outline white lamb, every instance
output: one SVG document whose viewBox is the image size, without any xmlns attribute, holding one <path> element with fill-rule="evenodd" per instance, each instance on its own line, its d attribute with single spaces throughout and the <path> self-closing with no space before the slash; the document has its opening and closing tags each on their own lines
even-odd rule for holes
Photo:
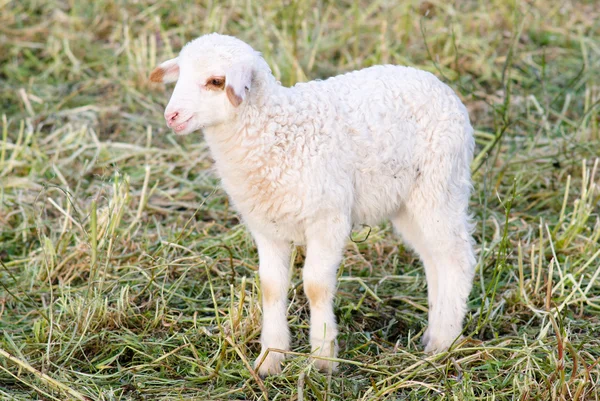
<svg viewBox="0 0 600 401">
<path fill-rule="evenodd" d="M 310 303 L 310 340 L 316 366 L 323 371 L 337 366 L 331 359 L 337 355 L 337 330 L 333 307 L 337 270 L 353 224 L 375 224 L 389 218 L 407 243 L 420 255 L 425 268 L 429 302 L 429 325 L 423 337 L 426 352 L 444 351 L 460 336 L 475 265 L 468 209 L 470 189 L 470 166 L 474 145 L 471 127 L 466 109 L 454 92 L 430 73 L 407 67 L 393 66 L 376 66 L 320 81 L 300 83 L 291 88 L 281 86 L 260 54 L 237 38 L 210 33 L 188 43 L 177 58 L 162 63 L 151 74 L 152 82 L 177 82 L 164 115 L 170 128 L 182 135 L 201 129 L 213 155 L 222 184 L 248 227 L 257 245 L 260 261 L 259 270 L 262 292 L 263 320 L 261 339 L 262 351 L 256 362 L 258 374 L 278 374 L 285 355 L 268 349 L 290 350 L 290 334 L 286 317 L 291 243 L 307 246 L 302 285 Z"/>
</svg>

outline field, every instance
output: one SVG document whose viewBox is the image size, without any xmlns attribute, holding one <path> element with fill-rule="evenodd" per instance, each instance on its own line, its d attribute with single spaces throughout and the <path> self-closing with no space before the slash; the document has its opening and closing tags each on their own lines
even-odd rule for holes
<svg viewBox="0 0 600 401">
<path fill-rule="evenodd" d="M 600 394 L 600 9 L 594 1 L 428 1 L 346 0 L 226 1 L 0 0 L 0 400 L 599 400 Z M 340 326 L 340 371 L 332 375 L 317 372 L 308 361 L 308 306 L 300 278 L 304 249 L 296 249 L 288 316 L 294 340 L 282 375 L 261 380 L 250 367 L 258 354 L 261 317 L 255 246 L 213 173 L 211 157 L 200 133 L 178 138 L 166 128 L 162 114 L 173 87 L 148 82 L 149 73 L 157 63 L 173 56 L 189 39 L 214 31 L 236 35 L 261 51 L 284 86 L 385 62 L 430 70 L 454 89 L 467 105 L 476 133 L 476 156 L 472 165 L 474 189 L 470 207 L 475 218 L 478 265 L 464 334 L 466 339 L 449 352 L 426 356 L 419 343 L 428 318 L 424 272 L 416 256 L 393 234 L 390 223 L 355 230 L 340 271 L 335 309 Z"/>
</svg>

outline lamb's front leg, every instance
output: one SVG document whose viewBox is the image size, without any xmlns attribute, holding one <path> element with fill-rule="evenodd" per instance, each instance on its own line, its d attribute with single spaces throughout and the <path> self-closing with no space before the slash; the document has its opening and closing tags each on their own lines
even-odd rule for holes
<svg viewBox="0 0 600 401">
<path fill-rule="evenodd" d="M 327 357 L 337 357 L 337 329 L 333 306 L 333 300 L 336 289 L 337 279 L 337 270 L 342 258 L 342 253 L 347 236 L 350 231 L 350 225 L 346 220 L 337 218 L 314 226 L 307 231 L 307 254 L 303 274 L 303 280 L 304 290 L 310 302 L 310 339 L 313 355 Z M 314 364 L 318 369 L 324 371 L 336 369 L 337 364 L 326 360 L 314 358 Z"/>
<path fill-rule="evenodd" d="M 290 337 L 287 319 L 287 296 L 289 285 L 290 244 L 288 242 L 267 238 L 258 233 L 253 233 L 254 238 L 257 245 L 259 256 L 259 273 L 261 285 L 263 312 L 263 322 L 261 334 L 261 352 L 255 363 L 255 367 L 261 376 L 281 373 L 281 364 L 286 356 L 282 353 L 268 350 L 273 349 L 289 350 L 290 342 Z"/>
</svg>

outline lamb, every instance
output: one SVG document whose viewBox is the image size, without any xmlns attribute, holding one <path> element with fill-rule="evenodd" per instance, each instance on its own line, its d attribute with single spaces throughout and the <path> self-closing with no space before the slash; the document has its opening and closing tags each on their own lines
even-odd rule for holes
<svg viewBox="0 0 600 401">
<path fill-rule="evenodd" d="M 407 67 L 387 65 L 370 67 L 324 80 L 299 83 L 289 89 L 277 82 L 262 56 L 238 38 L 218 34 L 208 34 L 189 42 L 176 58 L 164 62 L 153 70 L 150 79 L 155 82 L 177 82 L 164 114 L 168 126 L 180 136 L 201 129 L 213 157 L 222 184 L 252 235 L 258 249 L 263 318 L 260 354 L 254 364 L 261 376 L 281 373 L 284 354 L 269 349 L 290 350 L 290 334 L 286 316 L 291 247 L 291 243 L 306 245 L 306 258 L 303 274 L 303 287 L 310 304 L 310 340 L 315 366 L 322 370 L 335 370 L 338 333 L 333 307 L 337 270 L 353 224 L 376 224 L 388 218 L 408 245 L 417 252 L 424 265 L 428 291 L 428 326 L 422 338 L 426 353 L 447 350 L 461 334 L 467 299 L 472 285 L 475 262 L 468 204 L 471 189 L 470 168 L 474 146 L 473 132 L 466 109 L 454 92 L 430 73 Z"/>
</svg>

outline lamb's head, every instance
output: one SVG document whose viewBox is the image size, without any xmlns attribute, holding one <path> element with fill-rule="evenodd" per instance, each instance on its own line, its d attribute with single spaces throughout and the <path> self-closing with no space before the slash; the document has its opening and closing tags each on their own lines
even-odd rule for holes
<svg viewBox="0 0 600 401">
<path fill-rule="evenodd" d="M 199 129 L 219 125 L 232 120 L 250 91 L 253 78 L 253 73 L 258 64 L 265 63 L 261 56 L 248 45 L 240 40 L 230 36 L 215 34 L 207 34 L 188 43 L 176 58 L 163 62 L 152 71 L 150 78 L 152 82 L 176 82 L 175 88 L 164 114 L 168 126 L 181 135 L 187 134 Z"/>
</svg>

